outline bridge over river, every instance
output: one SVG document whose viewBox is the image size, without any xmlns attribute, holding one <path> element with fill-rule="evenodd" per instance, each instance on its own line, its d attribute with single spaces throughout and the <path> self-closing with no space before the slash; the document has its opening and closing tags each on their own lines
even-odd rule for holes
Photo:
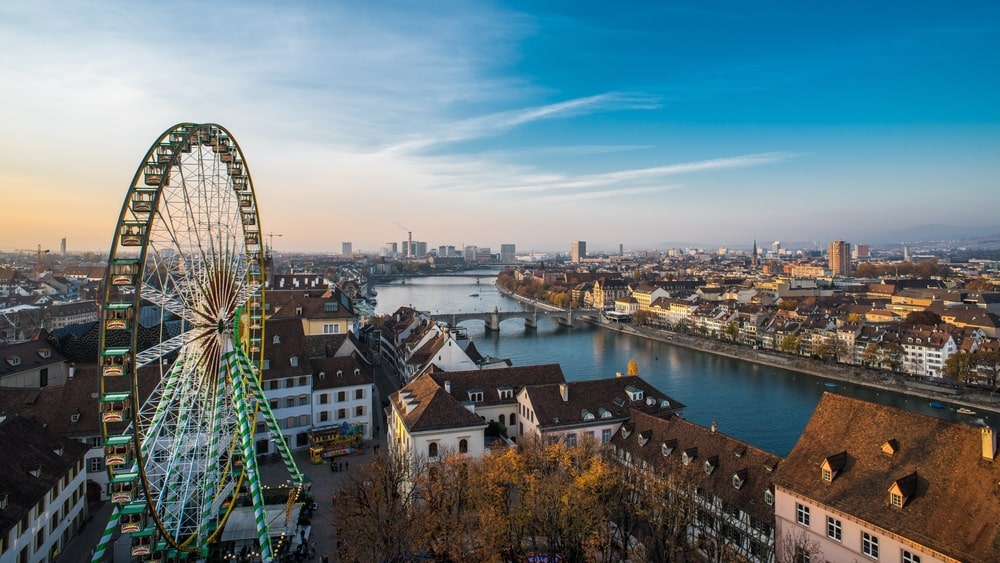
<svg viewBox="0 0 1000 563">
<path fill-rule="evenodd" d="M 450 313 L 437 313 L 430 315 L 434 320 L 444 322 L 451 326 L 457 326 L 463 322 L 472 320 L 484 322 L 486 331 L 499 332 L 501 323 L 505 320 L 512 319 L 523 319 L 525 328 L 537 328 L 538 319 L 546 317 L 552 318 L 561 326 L 573 327 L 575 322 L 592 322 L 597 320 L 596 311 L 588 309 L 570 310 L 558 310 L 540 309 L 536 307 L 530 310 L 510 311 L 501 311 L 497 308 L 490 312 Z"/>
</svg>

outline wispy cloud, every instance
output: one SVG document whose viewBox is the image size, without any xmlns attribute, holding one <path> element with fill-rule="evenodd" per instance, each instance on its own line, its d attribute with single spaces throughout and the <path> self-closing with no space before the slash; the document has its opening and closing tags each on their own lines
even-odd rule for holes
<svg viewBox="0 0 1000 563">
<path fill-rule="evenodd" d="M 578 98 L 556 103 L 501 112 L 468 119 L 438 127 L 437 133 L 422 136 L 388 147 L 384 150 L 389 153 L 413 153 L 440 145 L 499 135 L 518 127 L 545 120 L 567 118 L 580 115 L 612 111 L 657 109 L 661 107 L 658 97 L 640 93 L 609 92 L 593 96 Z"/>
</svg>

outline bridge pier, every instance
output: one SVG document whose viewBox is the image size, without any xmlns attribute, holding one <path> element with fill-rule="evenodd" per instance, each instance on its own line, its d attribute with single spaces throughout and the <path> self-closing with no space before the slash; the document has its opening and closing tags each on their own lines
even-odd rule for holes
<svg viewBox="0 0 1000 563">
<path fill-rule="evenodd" d="M 489 318 L 485 322 L 485 332 L 500 332 L 500 317 L 499 313 L 498 308 L 495 307 L 494 311 L 490 314 Z"/>
<path fill-rule="evenodd" d="M 556 317 L 557 324 L 562 326 L 566 326 L 572 328 L 573 326 L 573 312 L 571 308 L 568 312 L 566 317 Z"/>
<path fill-rule="evenodd" d="M 530 317 L 526 316 L 524 319 L 525 328 L 532 329 L 537 329 L 537 310 L 532 313 Z"/>
</svg>

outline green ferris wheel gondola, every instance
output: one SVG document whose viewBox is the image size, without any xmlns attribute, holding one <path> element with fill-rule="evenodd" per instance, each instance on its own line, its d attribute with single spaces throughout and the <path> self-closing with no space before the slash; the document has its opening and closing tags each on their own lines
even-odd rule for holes
<svg viewBox="0 0 1000 563">
<path fill-rule="evenodd" d="M 264 262 L 259 210 L 244 154 L 229 131 L 216 124 L 181 123 L 165 131 L 147 151 L 130 183 L 113 235 L 101 309 L 100 402 L 108 472 L 116 507 L 93 560 L 99 561 L 116 530 L 131 534 L 133 555 L 145 560 L 159 559 L 163 550 L 204 558 L 210 544 L 218 538 L 241 490 L 250 491 L 258 523 L 258 536 L 264 561 L 272 557 L 252 436 L 259 420 L 273 432 L 278 426 L 260 389 L 259 378 L 263 360 Z M 279 431 L 275 441 L 294 481 L 303 482 Z M 118 526 L 119 515 L 128 518 L 128 526 Z"/>
</svg>

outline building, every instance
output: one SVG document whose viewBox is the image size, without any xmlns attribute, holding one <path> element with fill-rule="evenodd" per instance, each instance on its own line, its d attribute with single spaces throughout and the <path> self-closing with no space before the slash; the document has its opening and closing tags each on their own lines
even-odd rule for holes
<svg viewBox="0 0 1000 563">
<path fill-rule="evenodd" d="M 342 256 L 346 257 L 350 257 L 353 255 L 352 242 L 342 242 Z"/>
<path fill-rule="evenodd" d="M 774 560 L 774 472 L 780 461 L 779 457 L 739 441 L 718 431 L 714 424 L 711 428 L 701 427 L 678 416 L 658 417 L 634 411 L 631 417 L 613 436 L 610 443 L 612 458 L 629 474 L 635 475 L 626 482 L 637 485 L 637 495 L 659 494 L 664 509 L 682 515 L 674 520 L 683 528 L 666 532 L 682 536 L 709 561 L 741 561 L 767 563 Z M 641 538 L 646 544 L 646 553 L 649 560 L 663 560 L 666 554 L 657 552 L 657 543 L 662 547 L 663 538 L 654 536 Z M 649 488 L 650 484 L 658 481 L 662 488 Z"/>
<path fill-rule="evenodd" d="M 525 386 L 517 395 L 518 411 L 517 435 L 521 437 L 535 436 L 545 439 L 560 439 L 572 446 L 587 436 L 602 443 L 608 443 L 613 435 L 628 419 L 633 411 L 639 411 L 658 416 L 680 414 L 684 408 L 683 404 L 667 396 L 638 376 L 625 376 L 595 380 L 579 381 L 555 384 Z"/>
<path fill-rule="evenodd" d="M 0 487 L 0 563 L 24 563 L 56 560 L 62 550 L 82 527 L 88 517 L 87 510 L 84 458 L 89 446 L 81 442 L 61 436 L 47 429 L 45 425 L 20 416 L 14 416 L 0 420 L 0 447 L 5 453 L 0 459 L 0 473 L 3 477 Z"/>
<path fill-rule="evenodd" d="M 851 270 L 851 248 L 850 243 L 838 240 L 830 243 L 828 249 L 829 263 L 829 267 L 833 276 L 845 276 L 849 274 Z"/>
<path fill-rule="evenodd" d="M 516 250 L 515 244 L 501 244 L 500 251 L 500 264 L 514 264 L 516 260 L 515 254 Z"/>
<path fill-rule="evenodd" d="M 579 263 L 583 261 L 587 256 L 586 245 L 586 241 L 572 241 L 571 246 L 571 261 L 574 263 Z"/>
<path fill-rule="evenodd" d="M 344 356 L 314 359 L 309 362 L 313 370 L 312 411 L 312 420 L 314 424 L 314 430 L 335 425 L 351 427 L 363 426 L 363 439 L 368 440 L 374 436 L 373 419 L 374 376 L 371 366 L 355 353 L 348 356 Z"/>
<path fill-rule="evenodd" d="M 797 443 L 783 463 L 775 479 L 776 544 L 780 560 L 813 561 L 884 561 L 912 563 L 951 562 L 983 563 L 996 561 L 1000 552 L 1000 498 L 996 484 L 1000 482 L 1000 466 L 996 462 L 996 436 L 991 428 L 966 425 L 834 394 L 825 393 Z"/>
<path fill-rule="evenodd" d="M 485 430 L 487 422 L 437 383 L 430 375 L 425 374 L 416 378 L 390 397 L 390 410 L 387 423 L 387 441 L 391 452 L 410 462 L 413 473 L 418 473 L 426 462 L 438 460 L 442 456 L 454 453 L 476 457 L 482 456 L 485 450 Z"/>
<path fill-rule="evenodd" d="M 537 385 L 565 383 L 565 378 L 558 363 L 455 372 L 433 371 L 429 375 L 441 387 L 459 401 L 464 403 L 476 414 L 489 423 L 497 423 L 506 429 L 506 436 L 514 440 L 518 438 L 517 412 L 518 408 L 517 396 L 523 388 L 529 385 Z"/>
</svg>

